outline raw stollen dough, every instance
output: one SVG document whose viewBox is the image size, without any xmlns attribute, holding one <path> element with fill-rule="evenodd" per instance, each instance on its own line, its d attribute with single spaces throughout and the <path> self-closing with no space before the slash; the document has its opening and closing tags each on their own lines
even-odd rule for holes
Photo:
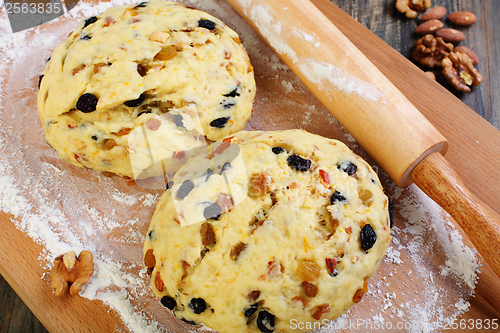
<svg viewBox="0 0 500 333">
<path fill-rule="evenodd" d="M 189 156 L 190 149 L 206 145 L 205 137 L 214 141 L 242 129 L 250 117 L 256 88 L 251 64 L 237 34 L 218 19 L 206 13 L 172 2 L 145 2 L 135 5 L 128 5 L 111 8 L 100 15 L 87 18 L 54 50 L 40 79 L 38 107 L 48 144 L 56 150 L 60 158 L 74 165 L 117 174 L 129 178 L 147 178 L 164 171 L 159 161 L 167 159 L 181 165 Z"/>
<path fill-rule="evenodd" d="M 303 332 L 340 316 L 362 297 L 367 288 L 367 282 L 375 272 L 390 242 L 389 202 L 374 171 L 363 159 L 352 152 L 343 143 L 299 130 L 270 132 L 239 132 L 211 145 L 209 154 L 201 152 L 190 159 L 174 176 L 173 181 L 158 203 L 144 245 L 145 263 L 151 275 L 152 288 L 163 304 L 174 312 L 177 317 L 191 324 L 203 324 L 220 332 Z"/>
</svg>

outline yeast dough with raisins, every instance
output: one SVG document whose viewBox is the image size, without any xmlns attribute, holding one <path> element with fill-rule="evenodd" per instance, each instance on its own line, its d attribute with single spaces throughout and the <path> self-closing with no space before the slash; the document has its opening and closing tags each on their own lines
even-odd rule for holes
<svg viewBox="0 0 500 333">
<path fill-rule="evenodd" d="M 145 178 L 151 176 L 147 169 L 160 160 L 171 157 L 174 153 L 205 145 L 204 139 L 216 140 L 242 129 L 250 117 L 255 90 L 253 70 L 246 52 L 237 34 L 218 19 L 206 13 L 172 2 L 145 2 L 138 4 L 110 8 L 102 14 L 84 19 L 65 41 L 56 47 L 46 64 L 39 83 L 38 108 L 46 135 L 46 140 L 58 153 L 60 158 L 74 165 L 112 173 L 131 178 Z"/>
<path fill-rule="evenodd" d="M 369 165 L 340 142 L 299 130 L 270 132 L 239 132 L 211 145 L 211 154 L 197 154 L 181 168 L 158 203 L 144 245 L 144 260 L 151 277 L 152 288 L 165 307 L 173 311 L 177 317 L 191 324 L 201 323 L 220 332 L 302 332 L 339 317 L 362 297 L 390 242 L 390 226 L 389 203 L 376 174 Z"/>
</svg>

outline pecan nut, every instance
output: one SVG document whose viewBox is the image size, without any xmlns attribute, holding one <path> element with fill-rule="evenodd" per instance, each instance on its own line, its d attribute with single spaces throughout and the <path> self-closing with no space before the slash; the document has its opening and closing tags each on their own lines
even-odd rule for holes
<svg viewBox="0 0 500 333">
<path fill-rule="evenodd" d="M 456 52 L 450 52 L 449 55 L 442 60 L 443 74 L 450 84 L 459 91 L 464 92 L 471 92 L 471 86 L 478 86 L 481 82 L 483 77 L 474 66 L 472 59 L 464 53 Z"/>
<path fill-rule="evenodd" d="M 56 298 L 69 290 L 69 293 L 73 296 L 79 293 L 82 289 L 83 285 L 89 281 L 93 274 L 94 270 L 93 256 L 91 252 L 83 250 L 80 254 L 77 259 L 75 251 L 71 251 L 54 259 L 54 266 L 50 272 L 50 287 L 54 289 Z"/>
<path fill-rule="evenodd" d="M 454 47 L 452 43 L 447 43 L 440 37 L 435 38 L 432 34 L 428 34 L 416 41 L 412 55 L 412 57 L 415 61 L 424 66 L 431 68 L 436 67 L 434 66 L 440 67 L 443 59 L 452 51 Z"/>
</svg>

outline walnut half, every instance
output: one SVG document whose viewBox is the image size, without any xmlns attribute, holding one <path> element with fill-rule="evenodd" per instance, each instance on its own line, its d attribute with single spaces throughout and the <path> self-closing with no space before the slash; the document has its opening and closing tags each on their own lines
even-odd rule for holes
<svg viewBox="0 0 500 333">
<path fill-rule="evenodd" d="M 481 82 L 483 77 L 482 76 L 473 65 L 473 60 L 464 53 L 456 52 L 450 52 L 449 55 L 442 60 L 443 73 L 445 77 L 452 86 L 459 91 L 464 92 L 471 92 L 471 86 L 478 86 Z"/>
<path fill-rule="evenodd" d="M 57 257 L 54 261 L 54 266 L 50 272 L 50 287 L 54 289 L 56 298 L 69 290 L 69 293 L 73 296 L 77 294 L 81 291 L 83 285 L 88 282 L 93 274 L 94 270 L 93 256 L 91 252 L 84 250 L 83 249 L 77 259 L 75 251 L 70 251 L 63 255 Z"/>
<path fill-rule="evenodd" d="M 440 67 L 442 63 L 442 59 L 448 56 L 449 52 L 453 51 L 454 47 L 452 43 L 447 43 L 440 37 L 435 38 L 432 34 L 428 34 L 416 41 L 412 55 L 412 57 L 415 61 L 424 66 L 431 68 L 436 67 Z"/>
<path fill-rule="evenodd" d="M 405 14 L 407 18 L 415 18 L 417 15 L 417 11 L 421 12 L 431 7 L 431 0 L 396 0 L 395 6 L 398 11 Z"/>
</svg>

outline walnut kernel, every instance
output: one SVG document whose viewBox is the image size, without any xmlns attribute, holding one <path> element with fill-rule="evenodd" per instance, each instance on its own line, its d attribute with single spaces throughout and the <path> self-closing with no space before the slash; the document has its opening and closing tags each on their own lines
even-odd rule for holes
<svg viewBox="0 0 500 333">
<path fill-rule="evenodd" d="M 417 11 L 420 12 L 424 11 L 429 8 L 431 7 L 431 0 L 396 0 L 396 4 L 395 5 L 397 10 L 402 13 L 405 14 L 407 18 L 415 18 L 417 15 Z"/>
<path fill-rule="evenodd" d="M 447 43 L 440 37 L 435 38 L 432 34 L 428 34 L 416 41 L 412 55 L 412 57 L 415 61 L 424 66 L 431 68 L 436 67 L 434 66 L 440 67 L 443 59 L 452 51 L 454 47 L 452 43 Z"/>
<path fill-rule="evenodd" d="M 452 86 L 459 91 L 464 92 L 471 92 L 471 86 L 478 86 L 481 82 L 483 77 L 482 76 L 473 65 L 473 60 L 464 53 L 456 52 L 450 52 L 449 55 L 442 60 L 443 73 L 445 77 Z"/>
<path fill-rule="evenodd" d="M 67 291 L 73 296 L 77 294 L 81 291 L 83 285 L 89 281 L 94 271 L 93 256 L 91 252 L 85 250 L 80 253 L 77 259 L 75 251 L 71 251 L 54 259 L 54 266 L 50 272 L 50 287 L 54 289 L 56 298 L 60 296 Z"/>
</svg>

